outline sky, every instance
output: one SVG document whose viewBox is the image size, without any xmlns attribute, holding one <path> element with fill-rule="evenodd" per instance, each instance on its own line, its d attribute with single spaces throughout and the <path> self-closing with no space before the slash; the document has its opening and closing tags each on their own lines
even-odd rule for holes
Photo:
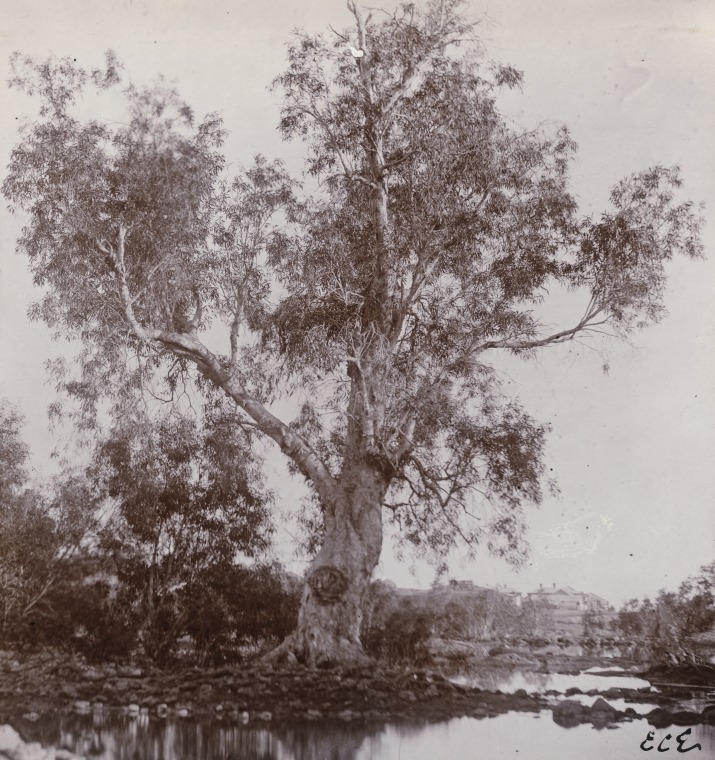
<svg viewBox="0 0 715 760">
<path fill-rule="evenodd" d="M 457 553 L 449 558 L 451 576 L 484 585 L 506 584 L 523 591 L 554 583 L 600 594 L 615 604 L 674 586 L 715 557 L 715 122 L 715 3 L 707 0 L 467 0 L 470 14 L 485 18 L 481 28 L 488 54 L 525 71 L 524 88 L 503 100 L 503 111 L 527 128 L 543 121 L 567 124 L 580 148 L 572 173 L 574 190 L 586 214 L 605 208 L 610 187 L 622 177 L 656 163 L 681 165 L 687 198 L 706 204 L 704 238 L 707 261 L 673 261 L 666 301 L 669 318 L 625 343 L 556 346 L 532 361 L 504 360 L 501 370 L 507 392 L 519 397 L 534 417 L 551 425 L 547 460 L 558 480 L 561 493 L 528 512 L 530 560 L 518 574 L 501 561 L 483 555 L 472 561 Z M 94 0 L 1 0 L 0 77 L 7 80 L 9 53 L 70 55 L 89 68 L 101 65 L 105 49 L 115 49 L 133 82 L 145 84 L 161 74 L 174 81 L 197 114 L 220 111 L 230 132 L 225 153 L 232 164 L 248 163 L 256 152 L 283 158 L 294 171 L 300 168 L 301 145 L 282 143 L 276 130 L 280 101 L 267 87 L 285 64 L 285 44 L 296 26 L 315 32 L 350 24 L 344 3 L 337 0 L 263 0 Z M 68 348 L 51 342 L 47 329 L 26 319 L 27 306 L 38 298 L 23 260 L 13 250 L 22 221 L 0 208 L 0 394 L 16 403 L 27 418 L 26 434 L 38 475 L 51 473 L 50 451 L 61 442 L 48 430 L 46 408 L 53 398 L 43 363 Z M 32 104 L 23 95 L 4 89 L 0 91 L 0 172 L 4 172 L 20 120 L 32 113 Z M 377 574 L 405 586 L 426 586 L 434 579 L 434 570 L 409 556 L 400 559 L 388 539 Z M 284 530 L 276 541 L 279 554 L 298 572 L 305 565 L 293 556 L 290 537 Z M 269 465 L 275 485 L 291 496 L 295 491 L 277 460 Z M 568 300 L 556 299 L 555 323 L 573 307 Z"/>
</svg>

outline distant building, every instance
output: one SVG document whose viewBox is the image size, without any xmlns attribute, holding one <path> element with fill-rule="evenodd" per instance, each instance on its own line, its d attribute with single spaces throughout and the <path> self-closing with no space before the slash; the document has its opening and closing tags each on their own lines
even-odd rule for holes
<svg viewBox="0 0 715 760">
<path fill-rule="evenodd" d="M 540 585 L 538 589 L 527 594 L 527 598 L 532 601 L 546 602 L 556 609 L 563 610 L 594 611 L 607 610 L 611 607 L 606 600 L 596 594 L 580 592 L 575 590 L 569 586 L 558 587 L 554 583 L 551 588 Z"/>
<path fill-rule="evenodd" d="M 586 598 L 587 609 L 594 611 L 604 610 L 608 610 L 612 607 L 607 600 L 593 593 L 588 593 L 584 595 Z"/>
<path fill-rule="evenodd" d="M 504 585 L 499 584 L 493 589 L 505 597 L 513 602 L 517 607 L 521 607 L 523 599 L 522 593 L 508 587 Z"/>
</svg>

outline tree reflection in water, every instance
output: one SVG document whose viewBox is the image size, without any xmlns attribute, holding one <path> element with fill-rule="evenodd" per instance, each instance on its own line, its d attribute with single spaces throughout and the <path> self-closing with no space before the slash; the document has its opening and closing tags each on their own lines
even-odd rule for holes
<svg viewBox="0 0 715 760">
<path fill-rule="evenodd" d="M 510 712 L 489 719 L 459 718 L 437 723 L 402 723 L 386 725 L 327 721 L 308 723 L 235 724 L 226 720 L 165 718 L 143 715 L 134 718 L 111 711 L 86 715 L 71 714 L 47 716 L 33 723 L 19 719 L 10 721 L 26 741 L 38 741 L 46 745 L 65 747 L 91 760 L 388 760 L 399 756 L 416 760 L 434 760 L 439 757 L 524 757 L 530 760 L 552 760 L 556 757 L 577 757 L 581 760 L 632 760 L 643 755 L 639 746 L 652 726 L 643 719 L 595 730 L 589 723 L 562 728 L 548 710 L 539 714 Z M 715 727 L 699 725 L 692 728 L 691 743 L 701 743 L 702 751 L 692 753 L 700 757 L 715 757 Z M 661 740 L 672 729 L 656 730 L 656 739 Z M 685 728 L 678 725 L 676 734 Z"/>
<path fill-rule="evenodd" d="M 25 740 L 68 749 L 89 759 L 104 760 L 196 760 L 205 758 L 215 760 L 354 760 L 365 739 L 381 731 L 382 727 L 349 722 L 323 721 L 314 723 L 260 724 L 237 724 L 226 719 L 207 718 L 185 719 L 172 717 L 163 719 L 144 714 L 134 717 L 114 711 L 104 710 L 85 715 L 74 713 L 46 715 L 36 722 L 18 719 L 11 722 Z"/>
</svg>

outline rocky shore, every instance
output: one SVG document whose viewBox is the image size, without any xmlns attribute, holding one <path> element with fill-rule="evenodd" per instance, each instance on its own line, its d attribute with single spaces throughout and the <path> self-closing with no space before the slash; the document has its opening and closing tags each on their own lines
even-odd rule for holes
<svg viewBox="0 0 715 760">
<path fill-rule="evenodd" d="M 259 663 L 221 668 L 185 668 L 171 671 L 147 670 L 134 666 L 97 668 L 74 661 L 58 662 L 50 655 L 34 655 L 23 659 L 0 659 L 0 713 L 39 713 L 55 708 L 90 710 L 97 705 L 154 712 L 198 715 L 217 712 L 238 718 L 246 715 L 255 720 L 320 719 L 331 717 L 342 719 L 392 720 L 410 717 L 439 719 L 463 715 L 492 716 L 508 710 L 540 710 L 547 706 L 546 699 L 523 692 L 515 695 L 487 692 L 455 684 L 439 674 L 423 670 L 412 671 L 373 669 L 311 670 L 298 666 L 274 668 Z"/>
<path fill-rule="evenodd" d="M 491 717 L 510 711 L 552 711 L 556 722 L 566 726 L 589 722 L 598 727 L 613 722 L 645 718 L 655 726 L 715 724 L 715 706 L 710 705 L 698 712 L 681 710 L 682 686 L 655 694 L 649 689 L 607 688 L 585 692 L 589 697 L 599 697 L 590 707 L 572 698 L 583 693 L 575 687 L 562 694 L 553 690 L 531 695 L 522 689 L 510 694 L 459 685 L 435 670 L 377 669 L 308 670 L 297 665 L 274 668 L 259 662 L 220 668 L 185 667 L 169 671 L 130 665 L 95 666 L 50 652 L 21 655 L 0 651 L 0 724 L 9 723 L 11 717 L 21 715 L 28 719 L 57 710 L 87 712 L 115 708 L 134 714 L 194 716 L 216 715 L 229 720 L 265 723 L 272 721 L 364 721 L 441 720 L 460 716 Z M 593 665 L 591 660 L 577 661 L 553 658 L 548 662 L 538 662 L 548 672 L 574 673 Z M 630 706 L 618 711 L 607 700 L 622 700 L 633 705 L 657 703 L 657 708 L 644 716 Z M 527 662 L 513 663 L 507 658 L 502 667 L 527 666 Z M 499 665 L 499 658 L 491 658 L 491 666 Z M 673 672 L 661 674 L 673 679 Z"/>
</svg>

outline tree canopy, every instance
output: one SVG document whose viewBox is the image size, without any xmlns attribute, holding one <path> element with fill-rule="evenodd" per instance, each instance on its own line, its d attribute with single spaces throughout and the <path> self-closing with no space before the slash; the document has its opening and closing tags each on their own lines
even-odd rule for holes
<svg viewBox="0 0 715 760">
<path fill-rule="evenodd" d="M 546 428 L 503 392 L 494 366 L 500 351 L 528 357 L 545 347 L 603 331 L 625 334 L 662 318 L 666 262 L 676 255 L 701 256 L 700 219 L 692 202 L 678 200 L 679 170 L 657 165 L 621 180 L 610 194 L 611 207 L 593 218 L 582 214 L 569 187 L 569 168 L 577 149 L 565 127 L 521 129 L 498 111 L 499 92 L 522 85 L 520 71 L 488 61 L 478 36 L 478 25 L 463 14 L 458 0 L 402 4 L 395 13 L 364 12 L 350 0 L 353 28 L 324 35 L 297 33 L 288 48 L 288 65 L 273 86 L 283 105 L 279 129 L 287 140 L 302 140 L 308 180 L 303 188 L 279 164 L 260 157 L 236 176 L 229 176 L 222 150 L 225 129 L 216 113 L 200 120 L 163 79 L 146 89 L 122 82 L 120 63 L 110 52 L 104 70 L 88 71 L 67 58 L 38 61 L 17 56 L 12 84 L 40 98 L 39 116 L 24 127 L 3 186 L 4 195 L 29 219 L 19 242 L 45 295 L 32 312 L 60 333 L 83 341 L 78 374 L 58 365 L 60 384 L 78 403 L 80 424 L 92 430 L 101 401 L 108 399 L 117 416 L 143 391 L 174 398 L 188 380 L 210 397 L 220 390 L 234 402 L 242 423 L 272 439 L 309 483 L 321 511 L 325 538 L 316 566 L 337 567 L 336 557 L 364 553 L 359 570 L 343 568 L 348 586 L 360 574 L 360 597 L 380 553 L 382 507 L 386 507 L 407 540 L 443 554 L 459 539 L 517 559 L 522 555 L 521 506 L 542 499 Z M 90 88 L 122 88 L 128 114 L 120 124 L 76 116 L 76 100 Z M 554 330 L 540 317 L 542 301 L 560 287 L 583 294 L 583 312 L 575 322 Z M 273 402 L 286 393 L 294 393 L 300 408 L 294 420 L 279 419 Z M 353 524 L 361 549 L 337 550 Z M 320 604 L 334 604 L 341 594 L 330 592 Z"/>
</svg>

